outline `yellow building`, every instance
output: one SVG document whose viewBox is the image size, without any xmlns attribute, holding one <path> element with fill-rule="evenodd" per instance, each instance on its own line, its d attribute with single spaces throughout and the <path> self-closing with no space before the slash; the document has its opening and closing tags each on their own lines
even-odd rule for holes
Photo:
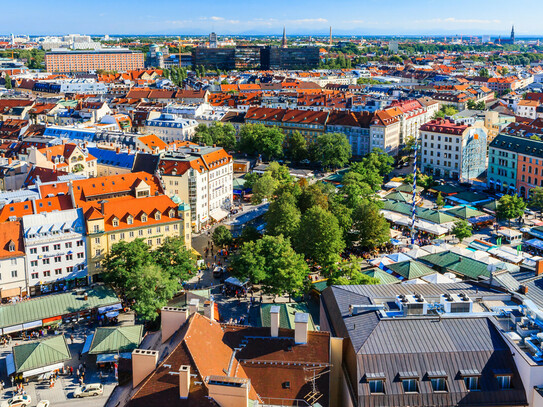
<svg viewBox="0 0 543 407">
<path fill-rule="evenodd" d="M 96 281 L 96 277 L 102 270 L 101 263 L 113 245 L 121 241 L 129 242 L 138 238 L 143 239 L 153 250 L 161 245 L 167 237 L 183 237 L 186 248 L 191 249 L 190 208 L 182 203 L 175 203 L 172 199 L 165 195 L 158 179 L 153 175 L 142 172 L 74 181 L 72 187 L 75 206 L 83 208 L 87 232 L 87 255 L 89 275 L 92 281 Z"/>
</svg>

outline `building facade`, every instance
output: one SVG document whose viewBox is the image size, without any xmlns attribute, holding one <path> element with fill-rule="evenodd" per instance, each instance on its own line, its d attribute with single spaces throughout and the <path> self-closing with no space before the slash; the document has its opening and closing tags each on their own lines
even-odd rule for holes
<svg viewBox="0 0 543 407">
<path fill-rule="evenodd" d="M 139 70 L 144 68 L 144 57 L 143 53 L 126 49 L 102 49 L 95 51 L 53 51 L 45 53 L 45 60 L 46 70 L 49 72 L 71 73 L 69 72 L 90 72 L 98 70 L 115 71 L 124 71 Z"/>
<path fill-rule="evenodd" d="M 517 193 L 517 169 L 518 155 L 521 150 L 521 144 L 524 144 L 524 140 L 517 137 L 500 134 L 489 144 L 489 155 L 487 179 L 489 188 L 498 192 L 513 194 Z"/>
<path fill-rule="evenodd" d="M 81 209 L 71 209 L 67 210 L 27 215 L 22 217 L 23 230 L 26 252 L 26 260 L 27 278 L 30 296 L 61 290 L 66 286 L 72 287 L 78 283 L 87 284 L 87 271 L 85 233 L 83 213 Z"/>
<path fill-rule="evenodd" d="M 487 168 L 487 131 L 483 126 L 477 125 L 472 126 L 460 125 L 450 121 L 441 119 L 435 119 L 420 127 L 421 135 L 421 167 L 424 172 L 435 176 L 463 180 L 467 180 L 479 177 Z"/>
<path fill-rule="evenodd" d="M 25 263 L 25 251 L 21 225 L 20 221 L 6 221 L 0 223 L 0 300 L 5 301 L 22 296 L 26 296 L 28 292 L 28 288 Z"/>
</svg>

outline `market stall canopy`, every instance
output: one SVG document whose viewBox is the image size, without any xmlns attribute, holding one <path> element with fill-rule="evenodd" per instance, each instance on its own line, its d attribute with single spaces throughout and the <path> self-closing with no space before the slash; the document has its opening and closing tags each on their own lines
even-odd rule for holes
<svg viewBox="0 0 543 407">
<path fill-rule="evenodd" d="M 228 277 L 225 281 L 225 283 L 240 287 L 244 287 L 247 284 L 248 280 L 244 280 L 246 281 L 242 283 L 241 281 L 234 277 Z"/>
<path fill-rule="evenodd" d="M 218 222 L 227 217 L 228 213 L 227 211 L 219 208 L 216 208 L 210 212 L 210 216 L 216 221 Z"/>
<path fill-rule="evenodd" d="M 13 356 L 15 373 L 20 373 L 32 371 L 60 363 L 71 359 L 71 355 L 63 335 L 59 335 L 39 341 L 22 344 L 13 347 Z"/>
<path fill-rule="evenodd" d="M 134 325 L 132 326 L 106 327 L 99 327 L 94 334 L 89 350 L 88 354 L 102 354 L 124 352 L 130 352 L 138 347 L 141 342 L 143 330 L 143 325 Z"/>
</svg>

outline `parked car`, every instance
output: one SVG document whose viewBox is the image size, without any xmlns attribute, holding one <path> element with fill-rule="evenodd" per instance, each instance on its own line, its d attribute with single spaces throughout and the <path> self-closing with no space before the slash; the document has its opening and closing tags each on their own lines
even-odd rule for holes
<svg viewBox="0 0 543 407">
<path fill-rule="evenodd" d="M 35 406 L 38 407 L 49 407 L 50 403 L 48 400 L 42 400 Z"/>
<path fill-rule="evenodd" d="M 7 400 L 2 402 L 1 407 L 25 407 L 31 404 L 31 397 L 28 395 L 17 395 Z"/>
<path fill-rule="evenodd" d="M 96 396 L 103 394 L 103 385 L 99 383 L 93 383 L 91 384 L 86 384 L 88 385 L 78 387 L 74 392 L 74 397 L 77 398 Z"/>
</svg>

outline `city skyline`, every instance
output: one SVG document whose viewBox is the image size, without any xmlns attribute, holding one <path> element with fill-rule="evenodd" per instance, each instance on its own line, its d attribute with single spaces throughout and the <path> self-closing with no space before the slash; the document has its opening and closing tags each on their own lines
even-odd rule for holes
<svg viewBox="0 0 543 407">
<path fill-rule="evenodd" d="M 66 7 L 65 0 L 53 0 L 46 4 L 33 0 L 28 0 L 24 19 L 14 18 L 18 11 L 15 5 L 7 4 L 0 19 L 3 34 L 57 35 L 77 32 L 95 35 L 174 35 L 200 35 L 213 31 L 225 35 L 279 35 L 285 25 L 288 35 L 325 35 L 331 25 L 336 35 L 507 35 L 514 23 L 518 36 L 536 36 L 543 35 L 537 16 L 543 11 L 543 5 L 530 0 L 521 0 L 514 11 L 500 5 L 507 4 L 502 1 L 492 2 L 485 0 L 476 3 L 463 0 L 448 4 L 432 0 L 420 0 L 409 3 L 391 0 L 386 8 L 376 0 L 355 1 L 351 0 L 342 1 L 339 7 L 323 1 L 290 3 L 284 0 L 278 0 L 272 10 L 265 4 L 255 4 L 246 0 L 237 3 L 235 8 L 228 2 L 211 1 L 204 10 L 197 2 L 176 3 L 172 0 L 162 0 L 157 8 L 151 9 L 140 0 L 129 2 L 120 0 L 113 3 L 100 0 L 91 4 Z"/>
</svg>

